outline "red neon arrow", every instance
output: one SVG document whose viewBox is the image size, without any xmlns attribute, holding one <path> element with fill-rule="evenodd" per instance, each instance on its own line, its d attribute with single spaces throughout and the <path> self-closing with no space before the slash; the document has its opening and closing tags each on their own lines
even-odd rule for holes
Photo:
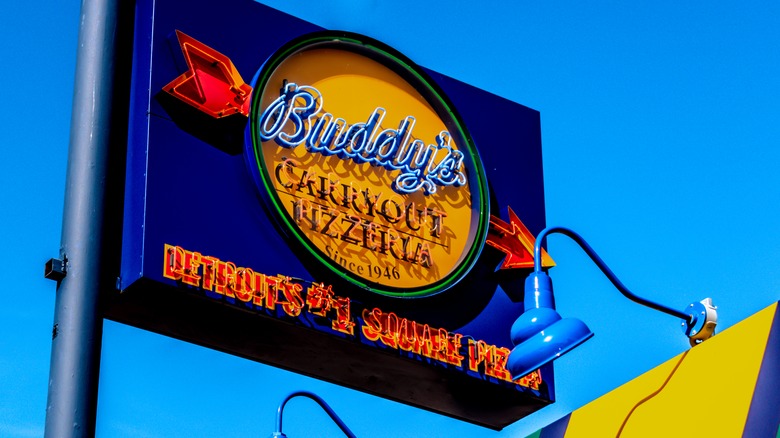
<svg viewBox="0 0 780 438">
<path fill-rule="evenodd" d="M 215 118 L 219 118 L 238 113 L 248 116 L 250 99 L 252 87 L 245 83 L 230 59 L 226 56 L 208 46 L 177 30 L 176 33 L 189 70 L 164 87 L 165 91 L 205 113 Z"/>
<path fill-rule="evenodd" d="M 533 252 L 535 243 L 535 237 L 526 227 L 513 211 L 510 206 L 508 209 L 510 221 L 508 224 L 496 216 L 491 216 L 486 243 L 507 254 L 502 263 L 500 269 L 533 268 L 534 264 Z M 542 266 L 547 267 L 555 266 L 555 263 L 543 248 L 542 251 Z"/>
</svg>

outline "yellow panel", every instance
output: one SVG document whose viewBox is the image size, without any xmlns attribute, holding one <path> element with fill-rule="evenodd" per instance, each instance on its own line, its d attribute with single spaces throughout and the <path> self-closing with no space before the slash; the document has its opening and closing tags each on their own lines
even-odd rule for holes
<svg viewBox="0 0 780 438">
<path fill-rule="evenodd" d="M 642 437 L 675 436 L 741 436 L 743 431 L 776 308 L 776 303 L 725 331 L 618 388 L 572 413 L 566 433 L 566 438 L 599 436 Z"/>
</svg>

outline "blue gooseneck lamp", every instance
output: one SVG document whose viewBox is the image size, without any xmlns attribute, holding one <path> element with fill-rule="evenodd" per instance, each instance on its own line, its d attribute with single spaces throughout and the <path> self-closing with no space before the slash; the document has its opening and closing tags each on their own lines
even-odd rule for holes
<svg viewBox="0 0 780 438">
<path fill-rule="evenodd" d="M 564 354 L 593 336 L 592 332 L 580 319 L 570 318 L 563 318 L 555 311 L 551 278 L 541 270 L 541 245 L 548 234 L 557 233 L 566 235 L 575 241 L 587 254 L 623 295 L 635 302 L 682 319 L 682 328 L 693 346 L 713 336 L 717 320 L 717 312 L 710 298 L 689 305 L 685 311 L 679 311 L 637 296 L 630 292 L 583 238 L 575 232 L 565 227 L 549 227 L 541 231 L 536 239 L 534 250 L 534 272 L 529 275 L 525 281 L 524 312 L 513 324 L 510 333 L 514 347 L 507 360 L 507 368 L 514 379 L 520 378 Z"/>
</svg>

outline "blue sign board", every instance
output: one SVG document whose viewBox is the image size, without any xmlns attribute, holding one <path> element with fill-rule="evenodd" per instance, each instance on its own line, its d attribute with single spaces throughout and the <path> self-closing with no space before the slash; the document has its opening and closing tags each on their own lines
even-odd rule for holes
<svg viewBox="0 0 780 438">
<path fill-rule="evenodd" d="M 511 345 L 508 328 L 522 312 L 522 285 L 527 269 L 497 269 L 507 255 L 494 241 L 514 237 L 518 227 L 502 228 L 507 212 L 535 234 L 545 226 L 539 113 L 416 64 L 370 36 L 328 30 L 248 0 L 204 1 L 141 0 L 137 1 L 129 127 L 120 293 L 110 300 L 107 315 L 112 319 L 496 429 L 553 402 L 553 370 L 549 366 L 513 382 L 504 366 Z"/>
</svg>

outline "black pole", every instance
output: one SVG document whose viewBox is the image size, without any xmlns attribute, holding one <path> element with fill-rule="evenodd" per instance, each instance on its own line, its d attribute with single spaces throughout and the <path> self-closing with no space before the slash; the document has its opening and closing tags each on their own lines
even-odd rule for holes
<svg viewBox="0 0 780 438">
<path fill-rule="evenodd" d="M 60 259 L 65 261 L 65 276 L 58 284 L 56 297 L 45 431 L 45 437 L 86 437 L 95 435 L 98 385 L 103 323 L 99 300 L 101 288 L 106 288 L 107 267 L 116 257 L 107 255 L 106 207 L 109 203 L 109 145 L 112 132 L 112 107 L 114 103 L 118 37 L 118 0 L 82 0 L 77 58 L 60 254 Z"/>
</svg>

